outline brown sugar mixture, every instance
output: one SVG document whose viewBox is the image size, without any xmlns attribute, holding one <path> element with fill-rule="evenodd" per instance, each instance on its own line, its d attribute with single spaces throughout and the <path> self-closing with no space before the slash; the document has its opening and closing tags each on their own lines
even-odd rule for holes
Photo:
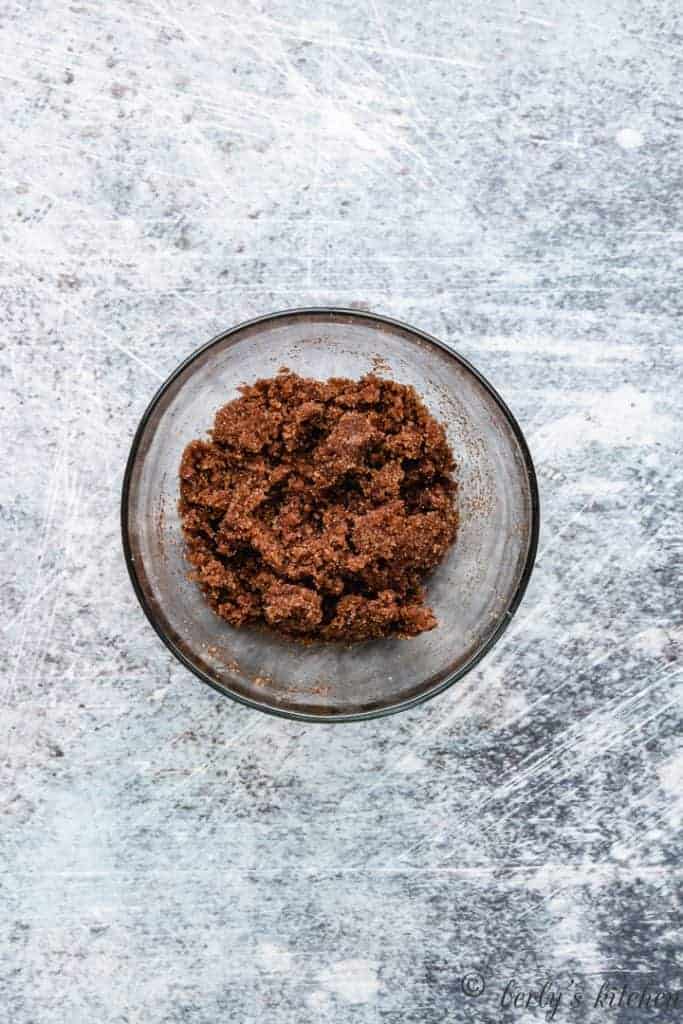
<svg viewBox="0 0 683 1024">
<path fill-rule="evenodd" d="M 240 389 L 242 395 L 217 411 L 210 441 L 194 440 L 185 448 L 180 467 L 180 511 L 188 561 L 212 609 L 234 626 L 263 623 L 287 639 L 351 642 L 392 636 L 413 637 L 438 625 L 431 609 L 425 604 L 421 581 L 440 562 L 457 535 L 457 518 L 453 458 L 443 427 L 431 416 L 413 388 L 370 374 L 357 381 L 347 379 L 311 380 L 282 369 L 277 376 Z"/>
</svg>

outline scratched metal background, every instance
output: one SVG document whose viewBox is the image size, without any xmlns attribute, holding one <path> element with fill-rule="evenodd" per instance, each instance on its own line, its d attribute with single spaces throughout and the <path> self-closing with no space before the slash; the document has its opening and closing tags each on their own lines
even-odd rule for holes
<svg viewBox="0 0 683 1024">
<path fill-rule="evenodd" d="M 607 1010 L 587 1003 L 601 978 L 680 988 L 681 658 L 681 175 L 683 24 L 678 6 L 665 0 L 497 0 L 264 2 L 6 0 L 0 7 L 0 231 L 0 315 L 2 324 L 3 780 L 0 795 L 0 1003 L 9 1024 L 262 1024 L 540 1020 L 540 1010 L 502 1010 L 499 991 L 510 976 L 527 989 L 544 976 L 586 985 L 581 1011 L 562 1005 L 555 1019 L 606 1020 Z M 453 344 L 497 384 L 525 428 L 539 471 L 544 513 L 539 559 L 522 611 L 500 645 L 464 682 L 425 707 L 387 720 L 327 729 L 268 718 L 221 699 L 173 662 L 144 619 L 125 575 L 118 534 L 118 492 L 131 435 L 153 391 L 181 359 L 223 326 L 278 307 L 354 303 L 410 321 Z M 461 978 L 476 970 L 489 986 L 480 998 L 463 996 Z M 610 1019 L 645 1019 L 653 1013 L 611 1009 Z"/>
</svg>

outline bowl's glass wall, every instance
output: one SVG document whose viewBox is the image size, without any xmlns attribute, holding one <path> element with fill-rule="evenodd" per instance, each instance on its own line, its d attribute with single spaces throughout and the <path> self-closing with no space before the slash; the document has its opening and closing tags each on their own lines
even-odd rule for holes
<svg viewBox="0 0 683 1024">
<path fill-rule="evenodd" d="M 324 312 L 286 315 L 244 327 L 201 353 L 173 380 L 153 410 L 141 438 L 128 490 L 128 537 L 135 574 L 156 624 L 191 663 L 227 690 L 259 704 L 282 711 L 333 717 L 384 709 L 425 694 L 474 659 L 505 618 L 519 588 L 532 542 L 532 492 L 524 456 L 513 430 L 498 403 L 476 376 L 453 356 L 408 329 L 360 315 Z M 239 384 L 274 375 L 281 366 L 311 377 L 347 376 L 355 379 L 371 370 L 415 387 L 431 411 L 444 423 L 457 460 L 461 525 L 457 543 L 426 585 L 440 627 L 415 639 L 372 642 L 352 647 L 318 644 L 306 647 L 283 642 L 263 630 L 234 630 L 205 606 L 198 588 L 187 580 L 177 510 L 179 461 L 185 444 L 209 430 L 215 410 L 236 395 Z"/>
</svg>

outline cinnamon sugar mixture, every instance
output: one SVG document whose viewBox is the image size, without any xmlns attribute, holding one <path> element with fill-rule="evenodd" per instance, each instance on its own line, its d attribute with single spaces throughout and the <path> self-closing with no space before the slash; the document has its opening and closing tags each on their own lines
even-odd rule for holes
<svg viewBox="0 0 683 1024">
<path fill-rule="evenodd" d="M 180 467 L 180 512 L 188 562 L 212 609 L 234 626 L 263 623 L 287 639 L 351 642 L 392 636 L 413 637 L 438 625 L 431 609 L 426 605 L 421 581 L 441 561 L 457 534 L 453 457 L 442 426 L 430 415 L 413 388 L 369 374 L 358 381 L 336 378 L 317 382 L 282 369 L 277 376 L 240 389 L 242 395 L 217 411 L 210 441 L 194 440 L 185 448 Z"/>
</svg>

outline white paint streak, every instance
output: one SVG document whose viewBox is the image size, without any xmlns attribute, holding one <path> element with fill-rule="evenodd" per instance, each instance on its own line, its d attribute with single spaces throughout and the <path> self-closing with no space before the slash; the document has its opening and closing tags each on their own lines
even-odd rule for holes
<svg viewBox="0 0 683 1024">
<path fill-rule="evenodd" d="M 334 964 L 320 975 L 320 981 L 324 989 L 334 993 L 347 1003 L 357 1004 L 369 1003 L 375 999 L 380 988 L 377 973 L 379 964 L 375 961 L 360 959 L 348 959 Z"/>
<path fill-rule="evenodd" d="M 267 971 L 275 973 L 290 973 L 293 965 L 293 960 L 291 952 L 287 948 L 268 942 L 262 942 L 257 947 L 256 954 L 259 961 Z"/>
<path fill-rule="evenodd" d="M 615 140 L 620 147 L 625 150 L 632 150 L 640 148 L 644 143 L 644 139 L 642 133 L 636 129 L 628 127 L 624 127 L 616 133 Z"/>
</svg>

